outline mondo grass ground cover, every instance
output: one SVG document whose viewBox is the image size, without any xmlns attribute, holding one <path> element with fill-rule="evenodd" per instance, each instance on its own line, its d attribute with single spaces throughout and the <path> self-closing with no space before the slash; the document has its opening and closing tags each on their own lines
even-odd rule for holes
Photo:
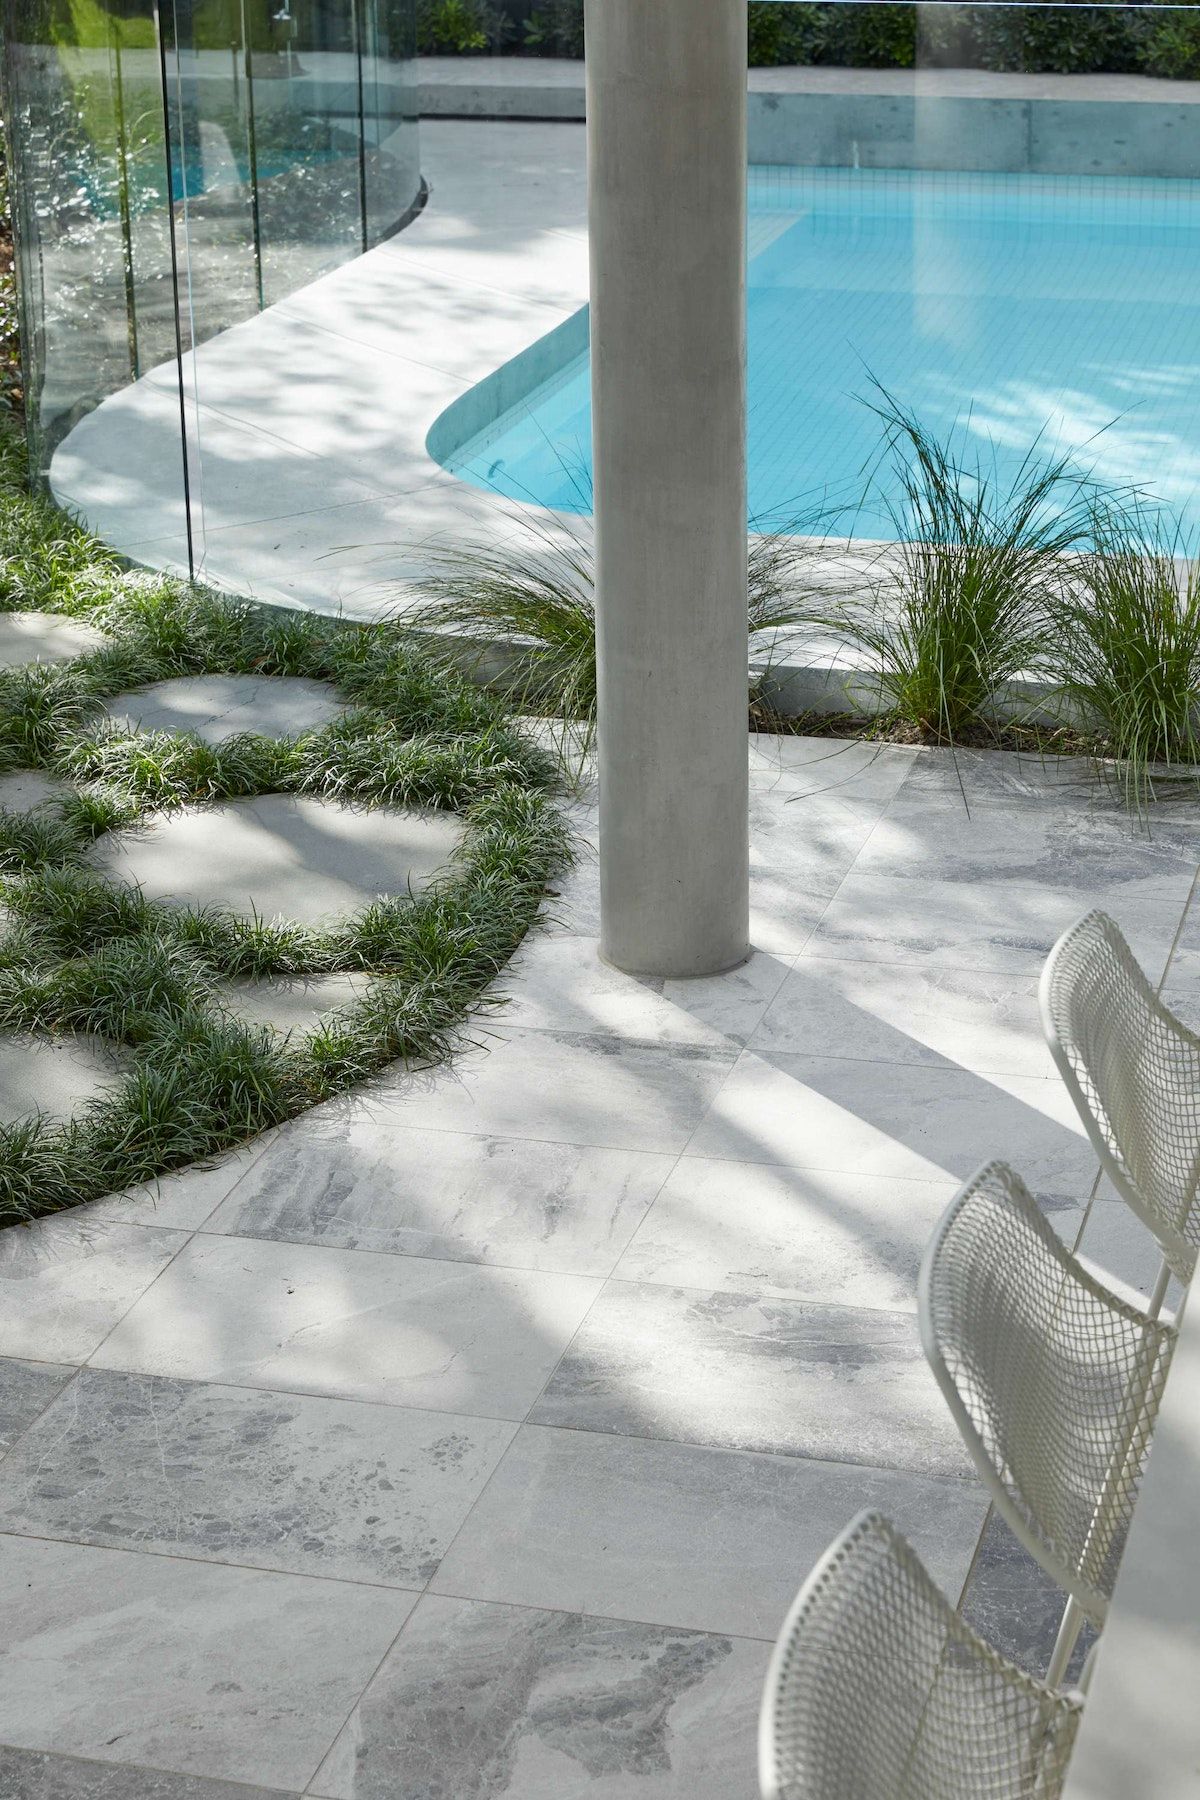
<svg viewBox="0 0 1200 1800">
<path fill-rule="evenodd" d="M 139 1184 L 228 1148 L 394 1062 L 418 1068 L 445 1060 L 474 1010 L 496 1001 L 490 985 L 533 923 L 547 885 L 570 858 L 568 829 L 555 803 L 556 763 L 517 729 L 501 702 L 426 657 L 393 625 L 362 626 L 275 612 L 132 569 L 26 486 L 19 446 L 0 439 L 0 611 L 37 610 L 84 620 L 106 634 L 104 645 L 69 662 L 0 669 L 0 771 L 38 769 L 70 785 L 60 799 L 30 815 L 0 811 L 0 1032 L 99 1035 L 124 1051 L 120 1082 L 62 1123 L 37 1114 L 0 1127 L 0 1225 L 27 1219 Z M 182 807 L 269 793 L 317 796 L 358 805 L 447 809 L 461 816 L 465 836 L 443 874 L 419 893 L 385 896 L 321 927 L 156 902 L 88 866 L 97 838 Z M 102 713 L 104 700 L 173 676 L 305 676 L 333 684 L 347 710 L 324 728 L 281 740 L 246 734 L 213 745 L 193 736 L 139 730 Z M 363 995 L 298 1039 L 238 1020 L 221 1006 L 222 981 L 353 971 L 372 977 Z"/>
</svg>

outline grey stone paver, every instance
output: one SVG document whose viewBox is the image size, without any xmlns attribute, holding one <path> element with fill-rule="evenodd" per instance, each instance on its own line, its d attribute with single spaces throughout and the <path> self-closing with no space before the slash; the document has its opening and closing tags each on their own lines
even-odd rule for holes
<svg viewBox="0 0 1200 1800">
<path fill-rule="evenodd" d="M 11 1536 L 4 1541 L 0 1565 L 0 1597 L 5 1619 L 5 1681 L 0 1687 L 0 1741 L 30 1749 L 56 1749 L 95 1759 L 137 1763 L 296 1790 L 302 1787 L 410 1611 L 415 1596 L 402 1591 Z"/>
<path fill-rule="evenodd" d="M 41 770 L 31 769 L 17 769 L 0 775 L 0 808 L 15 814 L 33 813 L 70 791 L 67 785 Z"/>
<path fill-rule="evenodd" d="M 107 702 L 103 711 L 114 723 L 125 724 L 144 731 L 187 732 L 215 745 L 245 732 L 271 738 L 298 736 L 322 728 L 348 709 L 332 684 L 301 677 L 237 676 L 208 676 L 177 677 L 120 695 Z"/>
<path fill-rule="evenodd" d="M 972 1466 L 922 1353 L 915 1322 L 906 1312 L 834 1307 L 785 1299 L 613 1280 L 606 1285 L 529 1416 L 536 1423 L 636 1437 L 660 1437 L 695 1444 L 778 1452 L 928 1473 L 967 1476 Z"/>
<path fill-rule="evenodd" d="M 14 667 L 33 662 L 54 663 L 68 661 L 107 642 L 105 635 L 94 627 L 61 615 L 37 611 L 0 612 L 0 667 Z"/>
<path fill-rule="evenodd" d="M 68 1392 L 46 1410 L 0 1467 L 0 1530 L 127 1549 L 143 1549 L 263 1568 L 416 1589 L 428 1580 L 512 1436 L 512 1425 L 435 1413 L 85 1369 Z"/>
<path fill-rule="evenodd" d="M 0 1121 L 8 1123 L 39 1112 L 50 1119 L 65 1119 L 91 1099 L 116 1088 L 121 1081 L 122 1059 L 116 1049 L 95 1039 L 74 1036 L 52 1037 L 37 1032 L 0 1036 Z"/>
<path fill-rule="evenodd" d="M 365 1250 L 607 1276 L 645 1215 L 676 1159 L 668 1154 L 413 1129 L 377 1117 L 364 1107 L 325 1108 L 285 1127 L 207 1222 L 208 1231 Z"/>
<path fill-rule="evenodd" d="M 632 1791 L 651 1800 L 751 1800 L 755 1793 L 755 1722 L 767 1657 L 762 1644 L 661 1626 L 426 1596 L 360 1703 L 312 1785 L 311 1793 L 337 1800 L 395 1800 L 398 1794 L 478 1795 L 484 1770 L 492 1791 L 534 1800 L 563 1800 L 564 1757 L 587 1771 L 588 1800 L 625 1800 Z M 462 1671 L 462 1698 L 452 1737 L 448 1737 L 442 1690 L 447 1667 Z"/>
<path fill-rule="evenodd" d="M 454 815 L 383 808 L 367 810 L 313 797 L 276 794 L 161 815 L 137 831 L 114 833 L 100 840 L 93 854 L 96 865 L 112 877 L 138 884 L 150 898 L 201 907 L 223 907 L 241 913 L 315 924 L 364 906 L 382 895 L 417 891 L 444 868 L 463 837 L 463 825 Z"/>
<path fill-rule="evenodd" d="M 0 1359 L 0 1458 L 51 1401 L 75 1372 L 71 1366 L 11 1359 Z"/>
<path fill-rule="evenodd" d="M 890 1512 L 948 1590 L 961 1587 L 987 1507 L 979 1490 L 968 1483 L 804 1458 L 714 1450 L 688 1444 L 523 1426 L 430 1585 L 433 1592 L 615 1616 L 772 1639 L 800 1582 L 817 1556 L 860 1508 L 877 1505 Z"/>
<path fill-rule="evenodd" d="M 283 1034 L 309 1032 L 326 1016 L 350 1005 L 365 994 L 371 986 L 371 976 L 359 972 L 314 977 L 272 978 L 223 983 L 218 991 L 221 1002 L 229 1013 L 249 1024 L 267 1026 Z"/>
<path fill-rule="evenodd" d="M 282 1790 L 261 1788 L 164 1771 L 111 1764 L 0 1745 L 0 1790 L 12 1800 L 289 1800 Z"/>
<path fill-rule="evenodd" d="M 215 1169 L 168 1178 L 159 1217 L 136 1195 L 24 1232 L 16 1305 L 0 1309 L 0 1355 L 92 1363 L 97 1403 L 73 1412 L 74 1381 L 8 1453 L 22 1480 L 10 1525 L 95 1535 L 146 1531 L 145 1554 L 50 1542 L 43 1553 L 146 1567 L 161 1604 L 148 1628 L 136 1612 L 104 1641 L 109 1660 L 130 1646 L 133 1672 L 93 1688 L 93 1592 L 74 1563 L 49 1610 L 64 1636 L 38 1653 L 44 1700 L 19 1691 L 46 1747 L 345 1800 L 381 1800 L 437 1771 L 474 1800 L 531 1800 L 577 1790 L 604 1800 L 751 1799 L 758 1682 L 769 1643 L 810 1563 L 862 1505 L 890 1512 L 956 1599 L 987 1511 L 921 1363 L 913 1316 L 919 1253 L 954 1186 L 991 1155 L 1008 1156 L 1038 1189 L 1065 1239 L 1077 1238 L 1096 1168 L 1064 1091 L 1043 1057 L 1032 992 L 1044 955 L 1062 928 L 1097 901 L 1113 911 L 1157 980 L 1177 935 L 1195 871 L 1197 807 L 1173 809 L 1147 841 L 1070 769 L 971 757 L 958 772 L 935 753 L 761 738 L 752 742 L 757 962 L 726 983 L 631 983 L 596 960 L 596 864 L 585 855 L 548 909 L 559 922 L 527 946 L 502 985 L 514 998 L 448 1071 L 387 1074 L 365 1091 L 298 1119 Z M 323 1661 L 337 1665 L 360 1596 L 409 1604 L 362 1573 L 419 1548 L 413 1584 L 442 1556 L 422 1601 L 338 1685 L 338 1709 L 307 1702 L 322 1676 L 307 1628 L 278 1617 L 276 1582 L 305 1621 L 310 1590 L 332 1596 Z M 321 1512 L 343 1479 L 316 1424 L 345 1410 L 377 1421 L 379 1442 L 430 1447 L 446 1421 L 473 1446 L 457 1471 L 412 1455 L 392 1496 L 347 1498 L 342 1523 Z M 1034 1662 L 1053 1616 L 1044 1590 L 992 1543 L 967 1591 L 976 1618 Z M 1135 1290 L 1153 1276 L 1154 1247 L 1119 1202 L 1103 1191 L 1083 1223 L 1082 1252 Z M 210 1628 L 233 1630 L 253 1676 L 203 1709 L 181 1659 L 203 1665 Z M 34 1453 L 58 1420 L 65 1493 L 35 1492 Z M 274 1554 L 356 1575 L 264 1574 L 232 1564 Z M 1190 996 L 1200 955 L 1186 925 L 1166 991 Z M 211 1598 L 157 1585 L 182 1566 L 231 1583 Z M 265 1448 L 229 1453 L 237 1421 L 254 1419 Z M 571 807 L 585 843 L 595 842 L 595 803 L 586 793 Z M 31 1800 L 93 1800 L 90 1789 L 51 1788 Z M 655 1755 L 630 1755 L 650 1709 Z M 502 1452 L 478 1492 L 480 1442 Z M 221 1796 L 150 1789 L 150 1800 L 227 1800 Z M 145 1394 L 178 1396 L 156 1419 L 151 1432 Z M 137 1786 L 95 1800 L 146 1800 Z M 350 1434 L 345 1470 L 364 1466 Z"/>
<path fill-rule="evenodd" d="M 86 1217 L 86 1213 L 63 1213 L 0 1232 L 0 1355 L 81 1363 L 92 1353 L 134 1301 L 151 1284 L 187 1240 L 185 1233 L 160 1227 L 142 1228 Z"/>
<path fill-rule="evenodd" d="M 600 1289 L 590 1278 L 213 1236 L 196 1237 L 115 1329 L 93 1358 L 99 1366 L 507 1418 L 524 1417 Z"/>
</svg>

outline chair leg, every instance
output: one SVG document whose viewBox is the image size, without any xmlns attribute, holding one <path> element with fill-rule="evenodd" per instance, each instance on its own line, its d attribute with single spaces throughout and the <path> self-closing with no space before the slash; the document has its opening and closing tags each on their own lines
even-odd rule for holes
<svg viewBox="0 0 1200 1800">
<path fill-rule="evenodd" d="M 1067 1602 L 1046 1675 L 1046 1685 L 1055 1689 L 1061 1687 L 1073 1652 L 1086 1618 L 1083 1610 L 1072 1596 Z"/>
<path fill-rule="evenodd" d="M 1147 1315 L 1153 1319 L 1158 1319 L 1171 1279 L 1171 1267 L 1164 1256 L 1156 1282 L 1147 1305 Z"/>
</svg>

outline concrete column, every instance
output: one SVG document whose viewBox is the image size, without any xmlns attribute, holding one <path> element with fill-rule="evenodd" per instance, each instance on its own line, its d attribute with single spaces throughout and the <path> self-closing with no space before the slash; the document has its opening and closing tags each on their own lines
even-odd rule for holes
<svg viewBox="0 0 1200 1800">
<path fill-rule="evenodd" d="M 623 970 L 646 975 L 699 976 L 730 969 L 748 954 L 748 808 L 745 405 L 746 0 L 586 0 L 593 429 L 598 579 L 600 842 L 603 958 Z"/>
</svg>

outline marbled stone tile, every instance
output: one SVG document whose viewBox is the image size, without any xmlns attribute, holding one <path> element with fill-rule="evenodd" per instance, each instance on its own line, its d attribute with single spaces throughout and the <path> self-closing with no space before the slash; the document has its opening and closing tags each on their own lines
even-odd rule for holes
<svg viewBox="0 0 1200 1800">
<path fill-rule="evenodd" d="M 388 1096 L 394 1121 L 414 1127 L 603 1147 L 679 1153 L 735 1061 L 737 1047 L 631 1045 L 605 1037 L 501 1028 L 492 1030 L 488 1048 L 459 1055 L 452 1068 L 425 1077 L 399 1076 L 373 1090 L 380 1100 Z"/>
<path fill-rule="evenodd" d="M 0 1457 L 9 1450 L 15 1441 L 38 1416 L 75 1372 L 72 1366 L 7 1359 L 0 1361 Z"/>
<path fill-rule="evenodd" d="M 0 1530 L 127 1549 L 145 1549 L 290 1572 L 417 1588 L 427 1581 L 514 1433 L 509 1424 L 435 1413 L 85 1369 L 70 1390 L 38 1420 L 0 1469 Z"/>
<path fill-rule="evenodd" d="M 1151 826 L 1127 812 L 1046 805 L 989 806 L 973 812 L 960 800 L 902 792 L 865 845 L 856 865 L 856 874 L 929 882 L 1008 882 L 1062 889 L 1101 883 L 1110 891 L 1129 884 L 1135 894 L 1146 881 L 1182 875 L 1189 883 L 1197 862 L 1197 834 L 1192 821 L 1157 813 Z"/>
<path fill-rule="evenodd" d="M 95 1357 L 98 1366 L 506 1418 L 523 1418 L 596 1295 L 599 1284 L 593 1279 L 207 1235 L 193 1240 L 174 1266 L 129 1313 Z"/>
<path fill-rule="evenodd" d="M 1044 804 L 1107 811 L 1125 810 L 1120 790 L 1098 770 L 1090 758 L 1078 756 L 1047 756 L 986 749 L 944 749 L 923 747 L 916 751 L 904 787 L 904 798 L 938 798 L 969 807 Z"/>
<path fill-rule="evenodd" d="M 1038 1007 L 1036 975 L 867 962 L 862 964 L 800 957 L 750 1038 L 750 1048 L 769 1056 L 777 1052 L 812 1053 L 870 1061 L 957 1065 L 976 1071 L 1047 1077 L 1055 1073 L 1045 1042 Z"/>
<path fill-rule="evenodd" d="M 529 937 L 505 974 L 505 1025 L 619 1038 L 631 1043 L 723 1045 L 744 1043 L 757 1026 L 788 972 L 791 959 L 757 952 L 743 965 L 716 978 L 684 980 L 632 977 L 600 961 L 598 939 L 555 933 Z"/>
<path fill-rule="evenodd" d="M 1045 1676 L 1067 1601 L 1066 1595 L 1018 1541 L 995 1510 L 989 1516 L 962 1598 L 961 1613 L 974 1630 L 998 1651 L 1040 1679 Z M 1096 1636 L 1089 1625 L 1082 1632 L 1068 1669 L 1067 1682 L 1078 1681 L 1088 1649 Z"/>
<path fill-rule="evenodd" d="M 276 1135 L 270 1131 L 211 1166 L 195 1165 L 163 1176 L 148 1185 L 113 1194 L 80 1209 L 78 1216 L 86 1220 L 107 1219 L 128 1223 L 159 1225 L 191 1231 L 204 1225 L 220 1202 L 233 1190 Z"/>
<path fill-rule="evenodd" d="M 0 1793 L 8 1800 L 289 1800 L 281 1791 L 145 1768 L 116 1765 L 0 1746 Z"/>
<path fill-rule="evenodd" d="M 555 1800 L 587 1792 L 588 1800 L 751 1800 L 756 1794 L 756 1725 L 769 1648 L 764 1644 L 625 1621 L 427 1596 L 422 1600 L 312 1784 L 312 1792 L 336 1800 L 396 1800 L 399 1795 L 445 1796 L 445 1800 Z"/>
<path fill-rule="evenodd" d="M 966 1069 L 782 1053 L 765 1056 L 748 1049 L 741 1057 L 688 1146 L 689 1154 L 927 1180 L 964 1179 L 996 1155 L 1012 1155 L 1031 1187 L 1076 1198 L 1090 1191 L 1096 1162 L 1067 1091 L 1058 1080 L 1000 1074 L 978 1075 Z"/>
<path fill-rule="evenodd" d="M 916 748 L 860 740 L 754 733 L 750 737 L 750 779 L 758 783 L 777 781 L 786 798 L 819 798 L 834 801 L 887 804 L 905 786 L 922 753 Z"/>
<path fill-rule="evenodd" d="M 790 1454 L 948 1475 L 966 1474 L 971 1466 L 920 1347 L 915 1320 L 905 1313 L 809 1304 L 792 1300 L 614 1281 L 605 1287 L 530 1415 L 530 1422 L 706 1445 Z"/>
<path fill-rule="evenodd" d="M 915 1311 L 917 1272 L 927 1239 L 956 1190 L 954 1181 L 927 1182 L 708 1159 L 686 1155 L 678 1161 L 614 1272 L 621 1278 L 695 1288 L 717 1288 L 846 1306 Z"/>
<path fill-rule="evenodd" d="M 411 1129 L 379 1121 L 364 1107 L 346 1106 L 319 1110 L 283 1129 L 207 1225 L 209 1231 L 391 1253 L 598 1275 L 608 1275 L 674 1162 L 671 1155 Z"/>
<path fill-rule="evenodd" d="M 1187 870 L 1114 885 L 1098 875 L 1071 885 L 1024 885 L 996 880 L 984 866 L 972 882 L 918 879 L 920 844 L 912 845 L 912 876 L 867 874 L 856 866 L 831 902 L 803 951 L 806 957 L 872 962 L 932 964 L 940 969 L 1009 970 L 1037 974 L 1060 934 L 1093 907 L 1101 907 L 1117 918 L 1154 980 L 1162 970 L 1187 896 L 1191 876 Z"/>
<path fill-rule="evenodd" d="M 415 1597 L 402 1591 L 15 1537 L 0 1538 L 0 1602 L 5 1622 L 5 1679 L 0 1685 L 0 1741 L 30 1750 L 51 1750 L 106 1762 L 136 1764 L 295 1791 L 304 1787 L 410 1611 Z"/>
<path fill-rule="evenodd" d="M 774 1640 L 795 1593 L 816 1560 L 859 1509 L 877 1507 L 895 1520 L 949 1593 L 960 1592 L 986 1511 L 986 1500 L 974 1482 L 923 1477 L 908 1472 L 527 1425 L 522 1427 L 432 1581 L 430 1591 Z"/>
<path fill-rule="evenodd" d="M 762 951 L 785 955 L 802 951 L 830 900 L 862 852 L 880 820 L 879 805 L 834 801 L 822 796 L 798 797 L 768 779 L 750 783 L 750 940 Z"/>
<path fill-rule="evenodd" d="M 283 1035 L 295 1034 L 301 1036 L 311 1032 L 325 1019 L 352 1006 L 366 995 L 372 986 L 372 978 L 366 974 L 352 972 L 308 977 L 271 977 L 221 982 L 218 988 L 218 997 L 228 1012 L 235 1018 L 254 1026 L 265 1026 Z"/>
<path fill-rule="evenodd" d="M 186 1241 L 186 1234 L 160 1227 L 137 1227 L 65 1213 L 0 1231 L 0 1354 L 42 1360 L 85 1361 L 126 1311 L 152 1283 Z"/>
</svg>

